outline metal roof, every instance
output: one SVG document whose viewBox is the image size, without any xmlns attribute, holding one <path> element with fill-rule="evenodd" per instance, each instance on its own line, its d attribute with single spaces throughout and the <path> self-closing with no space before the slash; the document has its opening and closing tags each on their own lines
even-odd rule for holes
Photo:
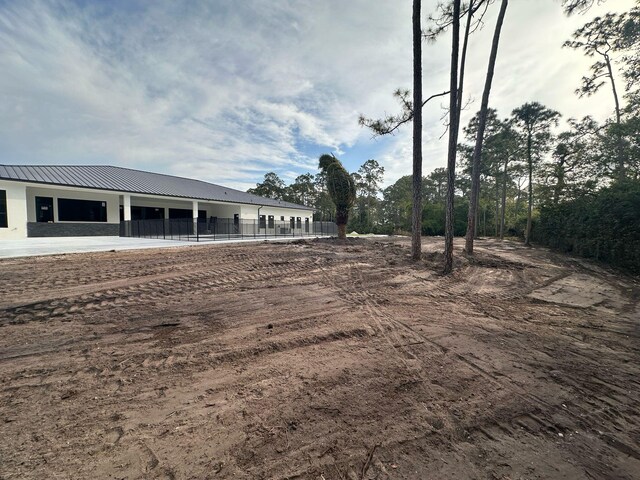
<svg viewBox="0 0 640 480">
<path fill-rule="evenodd" d="M 312 208 L 289 202 L 266 198 L 226 187 L 198 180 L 113 166 L 87 165 L 0 165 L 0 180 L 20 181 L 43 184 L 106 190 L 127 193 L 134 193 L 193 199 L 268 206 L 297 209 L 313 210 Z"/>
</svg>

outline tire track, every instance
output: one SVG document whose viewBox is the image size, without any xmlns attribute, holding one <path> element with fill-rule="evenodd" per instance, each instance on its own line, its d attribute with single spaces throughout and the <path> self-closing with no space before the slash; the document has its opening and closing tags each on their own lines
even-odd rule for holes
<svg viewBox="0 0 640 480">
<path fill-rule="evenodd" d="M 12 259 L 0 260 L 4 278 L 3 291 L 5 299 L 14 296 L 22 294 L 26 289 L 38 291 L 44 288 L 59 288 L 68 289 L 75 287 L 129 279 L 146 276 L 161 275 L 178 271 L 217 267 L 224 265 L 239 265 L 249 260 L 250 254 L 234 251 L 238 247 L 203 246 L 199 247 L 191 247 L 180 252 L 178 260 L 160 255 L 154 255 L 153 262 L 139 262 L 134 252 L 118 252 L 128 258 L 118 257 L 111 262 L 101 262 L 98 269 L 94 253 L 51 257 L 37 257 L 26 261 L 16 262 Z M 33 275 L 33 270 L 46 271 L 45 275 Z M 78 271 L 91 271 L 91 275 L 77 275 Z M 75 261 L 71 269 L 71 260 L 75 260 L 80 258 L 80 266 Z"/>
<path fill-rule="evenodd" d="M 186 295 L 199 295 L 213 290 L 234 288 L 241 284 L 247 285 L 253 283 L 274 279 L 279 276 L 291 279 L 309 276 L 305 269 L 314 263 L 313 259 L 303 258 L 293 262 L 280 259 L 263 261 L 246 261 L 241 264 L 230 262 L 226 265 L 216 266 L 215 270 L 194 272 L 181 275 L 169 274 L 164 276 L 140 279 L 139 283 L 134 284 L 115 288 L 111 285 L 101 285 L 102 289 L 93 292 L 91 286 L 87 287 L 87 293 L 8 307 L 0 311 L 0 325 L 4 324 L 23 323 L 31 321 L 45 321 L 52 317 L 60 317 L 71 314 L 81 314 L 88 310 L 100 310 L 108 308 L 137 304 L 141 301 L 152 301 L 162 298 Z"/>
<path fill-rule="evenodd" d="M 349 263 L 346 270 L 349 276 L 349 281 L 337 282 L 325 272 L 326 281 L 334 287 L 348 302 L 363 305 L 377 324 L 380 330 L 396 352 L 402 351 L 402 360 L 406 363 L 406 359 L 422 361 L 426 360 L 412 352 L 403 341 L 406 337 L 398 333 L 398 329 L 414 340 L 413 346 L 427 343 L 433 346 L 443 355 L 451 355 L 458 361 L 470 368 L 487 381 L 521 398 L 532 410 L 536 410 L 547 418 L 557 414 L 585 430 L 602 437 L 608 445 L 624 454 L 640 460 L 640 450 L 618 439 L 613 432 L 599 431 L 591 426 L 596 423 L 611 423 L 611 418 L 600 418 L 598 412 L 594 413 L 593 406 L 589 408 L 580 405 L 577 413 L 548 402 L 536 395 L 510 382 L 506 382 L 491 372 L 461 354 L 451 351 L 438 342 L 416 330 L 409 325 L 390 316 L 382 311 L 378 302 L 385 299 L 378 294 L 369 291 L 368 285 L 357 263 Z M 567 429 L 547 421 L 540 417 L 527 414 L 519 414 L 520 421 L 527 424 L 527 419 L 555 433 L 564 433 Z M 450 291 L 445 294 L 447 287 L 461 281 L 445 277 L 441 286 L 435 289 L 443 296 L 450 297 L 456 294 Z M 569 275 L 566 271 L 549 279 L 545 283 L 550 284 Z M 501 425 L 497 429 L 510 436 L 512 431 Z M 582 391 L 585 398 L 593 397 L 593 390 Z M 523 297 L 530 288 L 523 288 L 515 295 Z M 607 401 L 619 406 L 620 402 L 607 395 Z M 462 273 L 458 272 L 450 277 L 460 277 Z M 484 436 L 496 438 L 497 434 Z M 518 297 L 508 295 L 506 299 Z M 631 420 L 625 416 L 625 420 Z"/>
</svg>

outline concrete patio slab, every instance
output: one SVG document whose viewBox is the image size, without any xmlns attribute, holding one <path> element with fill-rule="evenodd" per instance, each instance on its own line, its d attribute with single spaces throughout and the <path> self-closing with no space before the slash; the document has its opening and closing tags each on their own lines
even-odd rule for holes
<svg viewBox="0 0 640 480">
<path fill-rule="evenodd" d="M 273 241 L 297 241 L 301 239 L 328 238 L 319 236 L 302 237 L 252 238 L 224 240 L 201 240 L 200 242 L 111 236 L 95 236 L 91 237 L 62 237 L 30 238 L 14 240 L 0 240 L 0 259 L 21 257 L 78 253 L 143 249 L 156 248 L 170 248 L 203 245 Z"/>
<path fill-rule="evenodd" d="M 198 243 L 193 242 L 138 238 L 130 238 L 111 236 L 98 236 L 94 237 L 62 237 L 30 238 L 14 240 L 0 240 L 0 258 L 8 258 L 75 253 L 109 251 L 170 247 L 185 246 Z"/>
</svg>

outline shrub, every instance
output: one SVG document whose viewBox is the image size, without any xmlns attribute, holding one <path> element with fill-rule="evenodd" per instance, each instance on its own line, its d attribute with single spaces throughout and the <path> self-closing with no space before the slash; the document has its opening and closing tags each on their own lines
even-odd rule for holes
<svg viewBox="0 0 640 480">
<path fill-rule="evenodd" d="M 625 181 L 600 190 L 594 196 L 587 196 L 555 205 L 546 205 L 541 208 L 539 221 L 534 232 L 534 240 L 558 250 L 589 258 L 599 260 L 635 273 L 640 273 L 640 181 Z"/>
</svg>

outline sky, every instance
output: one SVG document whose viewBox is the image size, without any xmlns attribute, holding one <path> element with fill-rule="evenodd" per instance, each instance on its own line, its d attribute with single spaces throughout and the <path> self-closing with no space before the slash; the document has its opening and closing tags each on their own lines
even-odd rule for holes
<svg viewBox="0 0 640 480">
<path fill-rule="evenodd" d="M 392 91 L 412 87 L 411 0 L 188 0 L 76 0 L 0 0 L 0 164 L 106 164 L 199 179 L 246 191 L 273 170 L 288 184 L 303 172 L 317 173 L 317 158 L 324 153 L 333 153 L 353 172 L 368 159 L 376 159 L 385 169 L 384 186 L 412 172 L 411 125 L 406 125 L 393 136 L 373 138 L 370 131 L 358 125 L 358 115 L 376 118 L 400 111 Z M 599 14 L 631 9 L 635 0 L 608 0 L 583 15 L 564 17 L 559 0 L 511 0 L 507 10 L 489 105 L 505 117 L 524 102 L 537 101 L 562 113 L 564 120 L 591 115 L 601 122 L 613 112 L 613 99 L 606 89 L 592 97 L 579 99 L 574 93 L 592 60 L 561 45 L 573 31 Z M 490 7 L 483 29 L 474 34 L 469 48 L 462 126 L 479 108 L 493 30 L 499 2 Z M 446 97 L 431 102 L 424 110 L 423 172 L 447 165 L 443 119 Z M 444 34 L 436 43 L 423 43 L 423 93 L 425 97 L 448 89 L 450 35 Z M 423 21 L 435 10 L 436 0 L 423 0 Z"/>
</svg>

